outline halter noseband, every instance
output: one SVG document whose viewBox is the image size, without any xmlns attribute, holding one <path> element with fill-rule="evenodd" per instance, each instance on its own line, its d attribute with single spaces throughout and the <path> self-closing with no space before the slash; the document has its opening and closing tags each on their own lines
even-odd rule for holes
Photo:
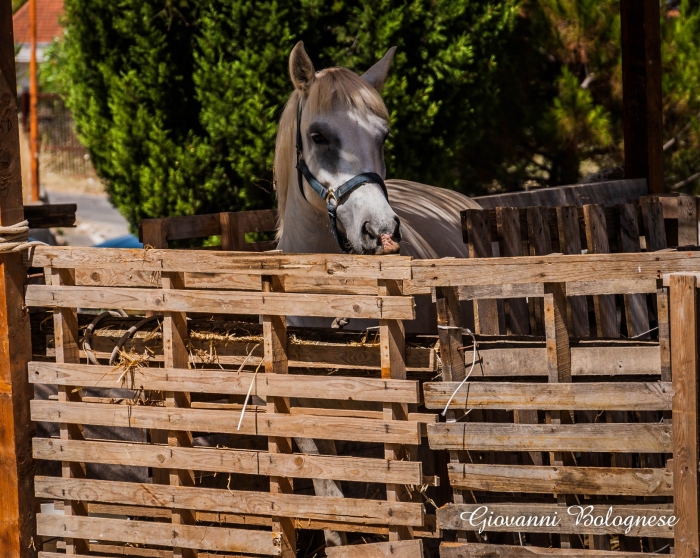
<svg viewBox="0 0 700 558">
<path fill-rule="evenodd" d="M 303 149 L 301 129 L 302 104 L 300 99 L 298 107 L 296 143 L 298 184 L 302 195 L 306 201 L 303 184 L 303 176 L 312 188 L 326 203 L 332 232 L 336 241 L 343 252 L 348 253 L 347 242 L 341 242 L 337 228 L 337 208 L 344 198 L 361 185 L 368 183 L 376 183 L 380 186 L 385 197 L 388 202 L 388 193 L 383 180 L 378 174 L 371 172 L 358 174 L 341 185 L 334 190 L 327 189 L 313 175 L 303 159 Z"/>
</svg>

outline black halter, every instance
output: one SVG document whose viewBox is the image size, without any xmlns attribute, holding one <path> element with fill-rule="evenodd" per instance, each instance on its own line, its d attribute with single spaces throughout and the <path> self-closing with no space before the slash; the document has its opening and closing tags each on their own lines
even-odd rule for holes
<svg viewBox="0 0 700 558">
<path fill-rule="evenodd" d="M 380 186 L 388 202 L 388 194 L 383 179 L 376 173 L 370 172 L 358 174 L 338 187 L 334 190 L 330 190 L 323 186 L 313 175 L 303 159 L 303 149 L 301 129 L 302 106 L 301 99 L 298 106 L 296 144 L 298 184 L 302 195 L 306 201 L 303 184 L 303 176 L 314 190 L 326 203 L 332 232 L 336 241 L 343 252 L 349 253 L 346 239 L 341 242 L 337 228 L 337 208 L 341 201 L 358 187 L 367 183 L 376 183 Z"/>
</svg>

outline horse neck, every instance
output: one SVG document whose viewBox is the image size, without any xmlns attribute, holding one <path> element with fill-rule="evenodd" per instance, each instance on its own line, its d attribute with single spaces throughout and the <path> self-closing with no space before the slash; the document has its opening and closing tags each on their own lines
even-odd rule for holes
<svg viewBox="0 0 700 558">
<path fill-rule="evenodd" d="M 288 180 L 288 190 L 283 219 L 284 223 L 282 235 L 278 244 L 277 248 L 287 253 L 339 253 L 340 249 L 331 231 L 327 213 L 321 212 L 302 196 L 297 184 L 296 171 Z"/>
</svg>

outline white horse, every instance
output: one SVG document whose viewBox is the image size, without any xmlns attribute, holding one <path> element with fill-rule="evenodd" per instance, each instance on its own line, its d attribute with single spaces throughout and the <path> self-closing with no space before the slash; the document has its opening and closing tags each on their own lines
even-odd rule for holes
<svg viewBox="0 0 700 558">
<path fill-rule="evenodd" d="M 456 192 L 403 180 L 384 180 L 386 172 L 383 149 L 389 130 L 389 114 L 379 92 L 384 82 L 395 51 L 395 46 L 361 77 L 346 68 L 331 68 L 316 72 L 300 41 L 290 55 L 289 68 L 294 90 L 283 111 L 276 140 L 275 173 L 279 212 L 278 249 L 292 253 L 310 253 L 401 254 L 421 258 L 468 257 L 468 250 L 462 239 L 459 210 L 480 207 L 475 202 Z M 417 303 L 417 319 L 406 328 L 420 331 L 435 323 L 435 313 L 428 300 Z M 308 439 L 294 439 L 303 453 L 335 453 L 334 442 Z M 326 496 L 343 496 L 339 486 L 332 480 L 313 480 L 316 494 Z M 342 544 L 342 537 L 338 533 L 325 532 L 328 546 Z M 297 325 L 329 325 L 306 319 L 289 321 Z"/>
<path fill-rule="evenodd" d="M 361 174 L 372 173 L 384 179 L 386 174 L 382 148 L 389 132 L 389 114 L 379 94 L 394 55 L 395 47 L 361 77 L 346 68 L 330 68 L 316 72 L 301 42 L 294 47 L 289 60 L 290 76 L 295 89 L 284 109 L 278 130 L 274 163 L 279 212 L 278 249 L 293 253 L 334 253 L 379 254 L 396 253 L 421 258 L 468 257 L 467 248 L 462 239 L 459 211 L 466 208 L 479 208 L 478 204 L 460 193 L 404 180 L 385 181 L 388 199 L 377 181 L 367 180 L 337 201 L 337 219 L 338 241 L 334 236 L 326 203 L 304 176 L 300 189 L 297 167 L 297 136 L 300 140 L 301 155 L 312 176 L 330 192 L 335 192 L 350 180 Z M 299 137 L 297 133 L 298 121 L 301 125 Z"/>
</svg>

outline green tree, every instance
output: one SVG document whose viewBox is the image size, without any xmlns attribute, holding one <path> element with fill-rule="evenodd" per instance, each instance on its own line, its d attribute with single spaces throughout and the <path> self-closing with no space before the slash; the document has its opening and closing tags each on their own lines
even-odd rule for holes
<svg viewBox="0 0 700 558">
<path fill-rule="evenodd" d="M 499 60 L 517 16 L 517 0 L 489 3 L 415 1 L 386 1 L 376 5 L 366 0 L 325 2 L 303 0 L 299 3 L 241 0 L 125 0 L 115 3 L 104 0 L 66 0 L 66 35 L 62 49 L 53 59 L 62 89 L 73 112 L 79 133 L 112 199 L 133 226 L 143 218 L 255 208 L 275 203 L 271 190 L 274 137 L 281 108 L 292 89 L 286 72 L 288 55 L 297 40 L 304 40 L 318 67 L 341 64 L 363 71 L 395 43 L 401 48 L 385 93 L 391 112 L 393 133 L 388 159 L 389 175 L 462 188 L 474 175 L 473 165 L 464 163 L 464 153 L 479 148 L 490 115 L 497 111 L 492 99 L 500 94 L 497 78 Z"/>
</svg>

